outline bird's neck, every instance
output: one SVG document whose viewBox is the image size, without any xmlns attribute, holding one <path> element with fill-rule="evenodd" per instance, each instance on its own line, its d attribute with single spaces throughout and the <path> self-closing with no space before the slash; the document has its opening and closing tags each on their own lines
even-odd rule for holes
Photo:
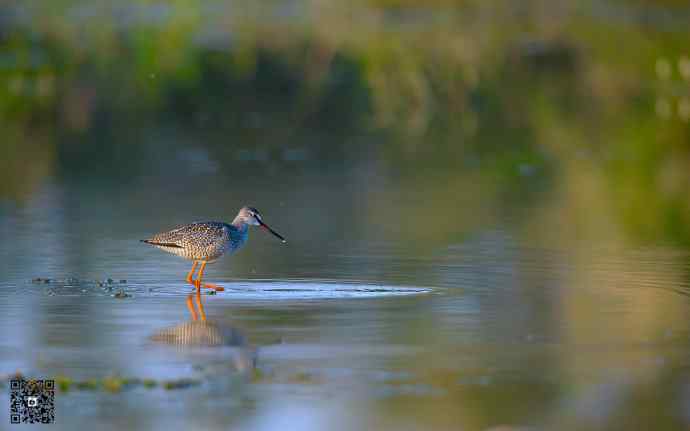
<svg viewBox="0 0 690 431">
<path fill-rule="evenodd" d="M 233 226 L 239 231 L 243 232 L 248 230 L 248 226 L 249 226 L 244 220 L 244 219 L 238 216 L 235 219 L 232 223 Z"/>
</svg>

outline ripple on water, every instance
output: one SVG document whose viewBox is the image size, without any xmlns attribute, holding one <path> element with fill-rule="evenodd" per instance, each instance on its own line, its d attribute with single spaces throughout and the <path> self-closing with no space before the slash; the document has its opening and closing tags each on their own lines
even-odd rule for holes
<svg viewBox="0 0 690 431">
<path fill-rule="evenodd" d="M 422 287 L 351 283 L 324 281 L 291 281 L 261 280 L 259 281 L 249 281 L 222 283 L 226 291 L 220 292 L 216 296 L 237 299 L 262 300 L 295 299 L 331 299 L 354 298 L 368 298 L 417 295 L 433 292 L 431 288 Z M 187 292 L 189 288 L 185 285 L 171 285 L 154 289 L 155 294 L 166 294 Z"/>
<path fill-rule="evenodd" d="M 368 283 L 346 282 L 315 280 L 253 280 L 251 281 L 233 281 L 219 284 L 226 290 L 216 293 L 216 297 L 253 300 L 320 299 L 369 298 L 418 295 L 432 292 L 432 288 L 412 286 L 398 286 Z M 194 290 L 189 284 L 182 282 L 159 284 L 128 283 L 116 284 L 103 284 L 98 282 L 69 279 L 69 280 L 52 280 L 48 283 L 38 283 L 34 288 L 52 296 L 92 295 L 125 298 L 140 296 L 169 296 L 186 295 Z M 216 292 L 203 289 L 204 293 L 211 294 Z"/>
</svg>

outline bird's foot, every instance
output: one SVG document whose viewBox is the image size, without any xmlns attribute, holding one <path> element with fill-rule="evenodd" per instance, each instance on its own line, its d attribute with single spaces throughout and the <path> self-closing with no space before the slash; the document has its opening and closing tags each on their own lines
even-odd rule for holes
<svg viewBox="0 0 690 431">
<path fill-rule="evenodd" d="M 200 292 L 201 287 L 215 290 L 216 292 L 225 291 L 224 287 L 215 284 L 209 283 L 204 283 L 199 280 L 188 279 L 186 280 L 189 284 L 193 285 L 196 290 Z"/>
<path fill-rule="evenodd" d="M 215 290 L 217 292 L 223 291 L 225 290 L 224 287 L 209 283 L 204 283 L 203 282 L 202 287 Z"/>
<path fill-rule="evenodd" d="M 198 280 L 192 280 L 190 284 L 192 284 L 198 292 L 201 288 L 213 289 L 217 292 L 224 291 L 224 287 L 210 283 L 203 283 Z"/>
</svg>

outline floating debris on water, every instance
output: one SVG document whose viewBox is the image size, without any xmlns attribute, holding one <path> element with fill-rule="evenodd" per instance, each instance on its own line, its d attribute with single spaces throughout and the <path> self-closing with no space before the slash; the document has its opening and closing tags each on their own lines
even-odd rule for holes
<svg viewBox="0 0 690 431">
<path fill-rule="evenodd" d="M 163 387 L 165 390 L 182 389 L 187 388 L 198 385 L 202 382 L 201 381 L 189 378 L 183 378 L 176 380 L 171 380 L 163 382 Z"/>
<path fill-rule="evenodd" d="M 113 291 L 116 283 L 114 279 L 110 278 L 103 280 L 80 280 L 72 277 L 65 279 L 54 279 L 38 277 L 31 280 L 33 284 L 48 284 L 54 286 L 45 291 L 50 295 L 53 296 L 63 291 L 62 289 L 69 288 L 78 288 L 78 292 L 84 294 L 94 291 L 90 287 L 94 286 L 99 288 L 104 292 L 109 293 Z M 128 294 L 116 294 L 118 298 L 130 297 Z M 118 282 L 123 285 L 127 283 L 127 280 L 123 279 Z M 55 289 L 60 289 L 56 293 Z M 72 291 L 67 293 L 72 293 Z"/>
<path fill-rule="evenodd" d="M 154 380 L 152 379 L 144 379 L 142 382 L 143 386 L 148 389 L 150 389 L 156 387 L 158 383 Z"/>
<path fill-rule="evenodd" d="M 113 393 L 120 392 L 125 384 L 125 380 L 121 378 L 117 377 L 105 377 L 102 382 L 102 386 L 105 391 Z"/>
<path fill-rule="evenodd" d="M 78 382 L 75 385 L 76 388 L 80 390 L 97 390 L 100 386 L 98 381 L 95 379 L 89 379 L 89 380 Z"/>
<path fill-rule="evenodd" d="M 111 295 L 115 298 L 120 299 L 128 298 L 132 296 L 123 290 L 125 289 L 120 289 L 120 290 L 113 295 Z"/>
<path fill-rule="evenodd" d="M 67 376 L 59 375 L 54 377 L 55 385 L 56 389 L 63 393 L 67 393 L 71 391 L 103 391 L 113 393 L 118 393 L 124 390 L 140 387 L 150 390 L 159 387 L 168 390 L 184 389 L 199 385 L 203 382 L 197 379 L 189 378 L 184 378 L 161 381 L 149 378 L 142 379 L 135 377 L 108 376 L 100 379 L 93 378 L 81 381 L 77 381 Z M 4 388 L 10 380 L 31 380 L 18 372 L 12 374 L 0 376 L 0 388 Z"/>
<path fill-rule="evenodd" d="M 73 277 L 69 277 L 65 279 L 54 279 L 42 277 L 36 277 L 31 280 L 32 283 L 37 284 L 54 284 L 75 285 L 90 284 L 94 284 L 100 287 L 117 283 L 114 279 L 109 277 L 103 280 L 81 280 L 77 278 Z M 121 284 L 126 284 L 128 280 L 124 279 L 120 279 L 119 282 Z"/>
<path fill-rule="evenodd" d="M 67 377 L 63 376 L 56 376 L 55 379 L 55 383 L 58 389 L 62 392 L 67 392 L 71 389 L 70 388 L 74 383 L 75 382 L 71 379 Z"/>
</svg>

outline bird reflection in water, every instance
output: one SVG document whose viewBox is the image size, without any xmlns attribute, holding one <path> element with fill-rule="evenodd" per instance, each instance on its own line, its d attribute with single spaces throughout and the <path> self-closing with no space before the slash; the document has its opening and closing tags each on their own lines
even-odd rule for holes
<svg viewBox="0 0 690 431">
<path fill-rule="evenodd" d="M 190 294 L 185 300 L 192 317 L 192 320 L 162 329 L 150 337 L 150 340 L 156 343 L 166 344 L 182 348 L 222 348 L 223 356 L 222 364 L 214 363 L 200 368 L 210 368 L 206 371 L 219 371 L 217 365 L 225 366 L 230 365 L 233 370 L 242 373 L 253 370 L 256 365 L 256 348 L 249 345 L 242 331 L 229 325 L 214 321 L 208 321 L 206 317 L 198 290 L 196 294 Z M 198 307 L 198 313 L 195 309 L 194 301 Z"/>
<path fill-rule="evenodd" d="M 196 294 L 189 294 L 186 299 L 187 307 L 192 317 L 192 321 L 197 321 L 200 317 L 202 321 L 206 321 L 206 317 L 202 302 L 201 297 L 199 290 L 196 290 Z M 195 300 L 198 307 L 198 314 L 194 306 L 195 305 L 193 300 Z"/>
</svg>

